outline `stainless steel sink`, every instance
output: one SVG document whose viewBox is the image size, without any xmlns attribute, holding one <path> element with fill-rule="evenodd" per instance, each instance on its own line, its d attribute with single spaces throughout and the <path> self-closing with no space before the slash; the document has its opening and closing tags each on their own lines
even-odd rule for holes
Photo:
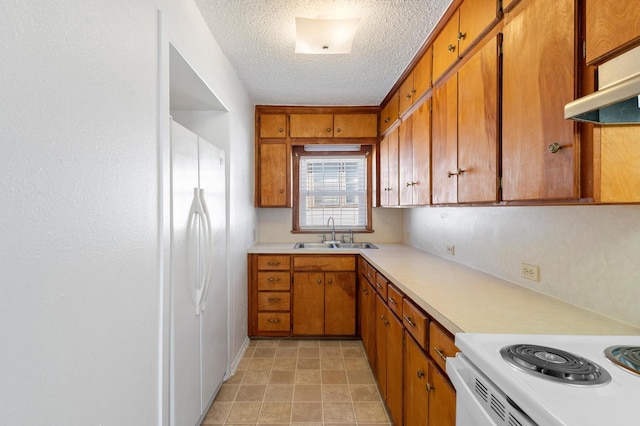
<svg viewBox="0 0 640 426">
<path fill-rule="evenodd" d="M 368 242 L 348 243 L 314 243 L 300 242 L 295 244 L 294 249 L 378 249 L 378 247 L 373 244 Z"/>
<path fill-rule="evenodd" d="M 333 249 L 337 248 L 335 243 L 314 243 L 300 242 L 295 244 L 294 249 Z"/>
</svg>

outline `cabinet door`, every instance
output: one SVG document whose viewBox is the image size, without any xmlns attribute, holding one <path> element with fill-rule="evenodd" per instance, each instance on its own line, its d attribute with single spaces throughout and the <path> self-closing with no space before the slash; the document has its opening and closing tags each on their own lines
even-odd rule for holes
<svg viewBox="0 0 640 426">
<path fill-rule="evenodd" d="M 300 335 L 322 335 L 324 332 L 324 273 L 314 273 L 294 272 L 293 295 L 293 334 Z"/>
<path fill-rule="evenodd" d="M 454 75 L 434 91 L 433 104 L 432 164 L 432 200 L 433 204 L 452 203 L 457 203 L 457 181 L 455 173 L 457 173 L 457 75 Z"/>
<path fill-rule="evenodd" d="M 589 65 L 602 62 L 606 59 L 622 51 L 627 47 L 637 43 L 640 39 L 640 15 L 637 0 L 586 0 L 586 60 Z"/>
<path fill-rule="evenodd" d="M 492 38 L 467 62 L 459 69 L 458 77 L 458 167 L 465 171 L 456 177 L 458 189 L 457 198 L 458 203 L 472 202 L 498 201 L 499 182 L 498 163 L 498 38 Z"/>
<path fill-rule="evenodd" d="M 471 47 L 478 38 L 498 16 L 498 8 L 496 0 L 464 0 L 459 8 L 459 32 L 458 36 L 459 44 L 459 56 L 464 55 L 468 48 Z"/>
<path fill-rule="evenodd" d="M 399 90 L 391 97 L 387 103 L 383 108 L 381 112 L 380 123 L 380 133 L 384 133 L 392 125 L 393 125 L 398 118 L 399 104 Z"/>
<path fill-rule="evenodd" d="M 380 142 L 380 194 L 382 206 L 397 206 L 399 202 L 398 173 L 398 128 L 396 128 Z"/>
<path fill-rule="evenodd" d="M 401 85 L 399 91 L 399 115 L 401 116 L 410 108 L 413 103 L 413 97 L 416 92 L 415 91 L 413 81 L 413 73 L 409 74 Z"/>
<path fill-rule="evenodd" d="M 413 89 L 414 91 L 413 100 L 414 104 L 431 86 L 432 53 L 432 49 L 430 46 L 416 65 L 412 73 L 413 77 Z"/>
<path fill-rule="evenodd" d="M 407 336 L 405 347 L 405 363 L 404 367 L 405 385 L 405 426 L 423 426 L 427 424 L 429 394 L 427 388 L 429 369 L 429 363 L 426 356 L 412 338 Z"/>
<path fill-rule="evenodd" d="M 334 114 L 334 138 L 374 138 L 378 135 L 377 114 Z"/>
<path fill-rule="evenodd" d="M 458 43 L 459 15 L 457 11 L 449 20 L 445 26 L 435 39 L 433 45 L 433 82 L 437 81 L 441 76 L 458 58 Z"/>
<path fill-rule="evenodd" d="M 400 205 L 405 206 L 409 206 L 413 204 L 413 159 L 412 136 L 412 126 L 413 116 L 409 116 L 399 126 L 399 174 L 399 195 Z"/>
<path fill-rule="evenodd" d="M 618 125 L 614 126 L 602 126 L 593 133 L 598 136 L 598 140 L 600 148 L 600 196 L 598 201 L 605 202 L 628 203 L 636 203 L 640 202 L 640 161 L 640 125 Z"/>
<path fill-rule="evenodd" d="M 387 389 L 386 396 L 386 402 L 394 424 L 399 425 L 403 425 L 403 339 L 404 329 L 401 321 L 386 307 L 386 315 L 388 319 L 387 326 L 387 370 L 386 385 Z"/>
<path fill-rule="evenodd" d="M 429 425 L 448 426 L 455 426 L 456 394 L 454 388 L 446 377 L 431 363 L 429 370 L 429 381 L 430 385 L 429 398 L 429 409 L 428 411 Z"/>
<path fill-rule="evenodd" d="M 289 195 L 288 166 L 289 161 L 288 150 L 288 146 L 285 142 L 279 143 L 267 143 L 261 142 L 259 146 L 259 175 L 260 207 L 290 207 Z"/>
<path fill-rule="evenodd" d="M 430 203 L 431 193 L 431 109 L 430 111 L 431 100 L 427 100 L 413 113 L 411 122 L 412 128 L 412 166 L 413 177 L 412 182 L 413 196 L 412 205 L 426 205 Z"/>
<path fill-rule="evenodd" d="M 333 129 L 333 114 L 290 114 L 290 138 L 333 138 L 334 134 Z"/>
<path fill-rule="evenodd" d="M 325 300 L 324 309 L 324 335 L 355 335 L 356 329 L 356 281 L 355 272 L 329 272 L 325 274 L 325 291 L 324 296 Z"/>
<path fill-rule="evenodd" d="M 260 118 L 260 138 L 286 138 L 286 114 L 261 114 L 259 120 Z"/>
<path fill-rule="evenodd" d="M 506 14 L 504 31 L 503 52 L 502 193 L 505 200 L 575 199 L 578 195 L 578 139 L 574 132 L 574 122 L 564 119 L 564 105 L 574 99 L 575 53 L 575 0 L 546 1 L 536 0 L 526 3 Z M 548 149 L 558 143 L 560 150 Z"/>
<path fill-rule="evenodd" d="M 386 400 L 387 390 L 387 384 L 386 380 L 387 374 L 387 325 L 388 319 L 386 306 L 381 296 L 375 295 L 375 316 L 376 348 L 376 366 L 375 373 L 382 398 Z"/>
<path fill-rule="evenodd" d="M 375 371 L 375 293 L 362 273 L 359 277 L 359 301 L 358 306 L 360 333 L 365 351 L 370 365 L 373 371 Z"/>
</svg>

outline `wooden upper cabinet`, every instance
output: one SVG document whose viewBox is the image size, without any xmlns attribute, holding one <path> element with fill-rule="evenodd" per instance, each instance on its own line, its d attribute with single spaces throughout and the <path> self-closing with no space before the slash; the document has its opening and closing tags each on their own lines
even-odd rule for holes
<svg viewBox="0 0 640 426">
<path fill-rule="evenodd" d="M 259 189 L 259 196 L 258 205 L 261 207 L 290 207 L 289 184 L 289 167 L 287 166 L 290 160 L 288 144 L 284 141 L 279 143 L 269 143 L 261 142 L 258 147 Z"/>
<path fill-rule="evenodd" d="M 290 138 L 374 138 L 378 136 L 377 114 L 368 114 L 363 113 L 359 114 L 290 114 Z"/>
<path fill-rule="evenodd" d="M 458 70 L 458 175 L 450 179 L 457 178 L 458 192 L 458 203 L 483 202 L 495 202 L 499 200 L 499 160 L 498 119 L 499 73 L 498 37 L 493 37 Z"/>
<path fill-rule="evenodd" d="M 505 15 L 503 50 L 502 147 L 502 198 L 507 201 L 516 200 L 576 199 L 579 195 L 578 135 L 574 130 L 574 122 L 564 119 L 564 105 L 574 99 L 576 69 L 575 0 L 546 1 L 542 0 L 534 0 L 521 3 Z"/>
<path fill-rule="evenodd" d="M 392 132 L 382 139 L 380 143 L 380 206 L 399 206 L 398 171 L 398 128 L 395 128 Z"/>
<path fill-rule="evenodd" d="M 595 201 L 617 203 L 636 203 L 640 202 L 640 160 L 640 125 L 617 125 L 615 126 L 605 126 L 597 127 L 594 136 L 594 141 L 597 145 L 600 155 L 596 156 L 599 163 L 597 170 L 600 170 L 599 177 L 600 182 L 596 181 L 597 196 Z"/>
<path fill-rule="evenodd" d="M 430 183 L 431 121 L 430 100 L 426 100 L 422 105 L 403 121 L 399 128 L 399 179 L 400 205 L 406 206 L 430 204 Z"/>
<path fill-rule="evenodd" d="M 334 132 L 333 114 L 290 114 L 290 138 L 333 138 Z"/>
<path fill-rule="evenodd" d="M 586 0 L 586 58 L 587 64 L 598 64 L 635 45 L 640 44 L 640 6 L 636 0 Z"/>
<path fill-rule="evenodd" d="M 260 124 L 260 138 L 286 138 L 286 114 L 264 114 L 259 116 L 260 121 L 259 126 Z"/>
<path fill-rule="evenodd" d="M 397 91 L 389 100 L 383 107 L 381 112 L 380 119 L 380 134 L 384 133 L 398 120 L 399 114 L 399 91 Z"/>
<path fill-rule="evenodd" d="M 433 45 L 433 78 L 434 82 L 449 68 L 472 47 L 489 26 L 498 19 L 499 13 L 496 0 L 464 0 L 435 39 Z"/>
<path fill-rule="evenodd" d="M 402 84 L 399 90 L 399 115 L 401 116 L 431 87 L 431 75 L 432 51 L 430 47 L 424 54 L 418 62 L 411 73 L 407 77 Z"/>
<path fill-rule="evenodd" d="M 333 119 L 335 128 L 334 133 L 334 138 L 376 138 L 378 134 L 377 114 L 335 114 Z"/>
<path fill-rule="evenodd" d="M 436 204 L 457 203 L 457 180 L 455 176 L 457 169 L 457 108 L 458 78 L 457 73 L 439 87 L 434 88 L 432 123 L 432 202 Z"/>
</svg>

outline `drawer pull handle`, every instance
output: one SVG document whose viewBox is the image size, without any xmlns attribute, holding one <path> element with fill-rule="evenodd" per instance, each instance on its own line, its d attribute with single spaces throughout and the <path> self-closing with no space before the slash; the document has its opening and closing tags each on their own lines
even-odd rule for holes
<svg viewBox="0 0 640 426">
<path fill-rule="evenodd" d="M 267 264 L 273 266 L 280 265 L 280 262 L 276 261 L 268 261 Z"/>
<path fill-rule="evenodd" d="M 421 379 L 424 377 L 424 372 L 422 370 L 418 370 L 417 372 L 417 376 L 420 380 Z"/>
<path fill-rule="evenodd" d="M 412 327 L 416 327 L 416 325 L 408 316 L 404 316 L 405 321 Z"/>
<path fill-rule="evenodd" d="M 446 362 L 446 357 L 444 353 L 439 349 L 435 347 L 434 346 L 434 350 L 439 357 L 444 361 Z"/>
<path fill-rule="evenodd" d="M 384 315 L 381 315 L 380 318 L 382 321 L 385 321 L 386 319 Z"/>
<path fill-rule="evenodd" d="M 367 277 L 370 278 L 372 278 L 372 275 L 369 273 L 367 273 Z"/>
<path fill-rule="evenodd" d="M 432 391 L 436 389 L 431 385 L 431 384 L 427 382 L 425 386 L 427 392 L 431 392 Z"/>
<path fill-rule="evenodd" d="M 366 295 L 368 295 L 369 294 L 367 289 L 363 289 L 363 293 Z"/>
<path fill-rule="evenodd" d="M 279 323 L 280 321 L 280 319 L 268 319 L 268 322 L 273 323 Z"/>
<path fill-rule="evenodd" d="M 380 289 L 382 289 L 382 286 L 378 283 L 376 283 L 376 287 Z"/>
<path fill-rule="evenodd" d="M 396 301 L 391 297 L 388 297 L 389 304 L 390 303 L 394 305 L 397 305 Z"/>
<path fill-rule="evenodd" d="M 455 46 L 453 44 L 449 44 L 451 45 L 448 45 L 447 50 L 452 53 L 455 51 Z"/>
<path fill-rule="evenodd" d="M 281 301 L 281 298 L 268 298 L 269 303 L 270 302 L 274 302 L 273 303 Z"/>
<path fill-rule="evenodd" d="M 268 281 L 272 282 L 277 281 L 281 280 L 279 279 L 281 278 L 271 277 L 267 279 L 269 280 Z"/>
</svg>

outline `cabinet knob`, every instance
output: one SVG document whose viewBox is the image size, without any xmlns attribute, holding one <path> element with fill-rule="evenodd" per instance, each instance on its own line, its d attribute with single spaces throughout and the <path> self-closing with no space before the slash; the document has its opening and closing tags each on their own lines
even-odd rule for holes
<svg viewBox="0 0 640 426">
<path fill-rule="evenodd" d="M 424 372 L 422 370 L 418 370 L 417 372 L 417 376 L 420 380 L 421 379 L 424 377 Z"/>
<path fill-rule="evenodd" d="M 411 94 L 407 94 L 406 97 L 407 99 L 411 99 L 412 95 Z"/>
<path fill-rule="evenodd" d="M 279 279 L 281 278 L 271 277 L 267 279 L 269 280 L 268 281 L 272 282 L 277 281 L 281 280 Z"/>
<path fill-rule="evenodd" d="M 330 279 L 326 282 L 329 284 L 332 284 L 333 283 L 332 279 Z"/>
<path fill-rule="evenodd" d="M 317 284 L 321 284 L 322 282 L 321 278 L 320 280 L 319 278 L 317 281 Z"/>
<path fill-rule="evenodd" d="M 458 40 L 464 40 L 466 37 L 466 33 L 460 32 L 458 34 Z"/>
<path fill-rule="evenodd" d="M 427 392 L 431 392 L 432 391 L 436 389 L 431 385 L 431 384 L 427 382 L 425 386 Z"/>
<path fill-rule="evenodd" d="M 336 132 L 339 132 L 337 133 L 341 132 L 341 128 L 336 128 Z"/>
<path fill-rule="evenodd" d="M 390 117 L 389 119 L 388 117 L 384 119 L 384 123 L 388 123 L 390 121 Z"/>
<path fill-rule="evenodd" d="M 548 151 L 552 154 L 554 154 L 558 152 L 561 148 L 560 144 L 556 142 L 551 144 L 548 147 Z"/>
<path fill-rule="evenodd" d="M 327 132 L 331 132 L 331 128 L 327 128 L 326 130 Z"/>
<path fill-rule="evenodd" d="M 279 128 L 278 130 L 281 134 L 284 130 L 283 128 Z"/>
<path fill-rule="evenodd" d="M 456 176 L 461 175 L 467 171 L 460 168 L 458 168 L 457 171 L 453 172 L 449 171 L 447 173 L 447 177 L 450 178 L 453 176 Z"/>
<path fill-rule="evenodd" d="M 366 296 L 367 295 L 369 294 L 367 289 L 364 289 L 363 292 Z"/>
<path fill-rule="evenodd" d="M 414 95 L 416 92 L 415 88 L 414 90 L 413 88 L 410 93 L 412 94 L 410 95 Z"/>
<path fill-rule="evenodd" d="M 456 48 L 453 44 L 449 44 L 451 45 L 448 45 L 447 50 L 450 52 L 454 52 Z"/>
<path fill-rule="evenodd" d="M 283 194 L 281 193 L 284 193 L 284 191 L 285 190 L 281 189 L 280 188 L 279 193 Z"/>
</svg>

